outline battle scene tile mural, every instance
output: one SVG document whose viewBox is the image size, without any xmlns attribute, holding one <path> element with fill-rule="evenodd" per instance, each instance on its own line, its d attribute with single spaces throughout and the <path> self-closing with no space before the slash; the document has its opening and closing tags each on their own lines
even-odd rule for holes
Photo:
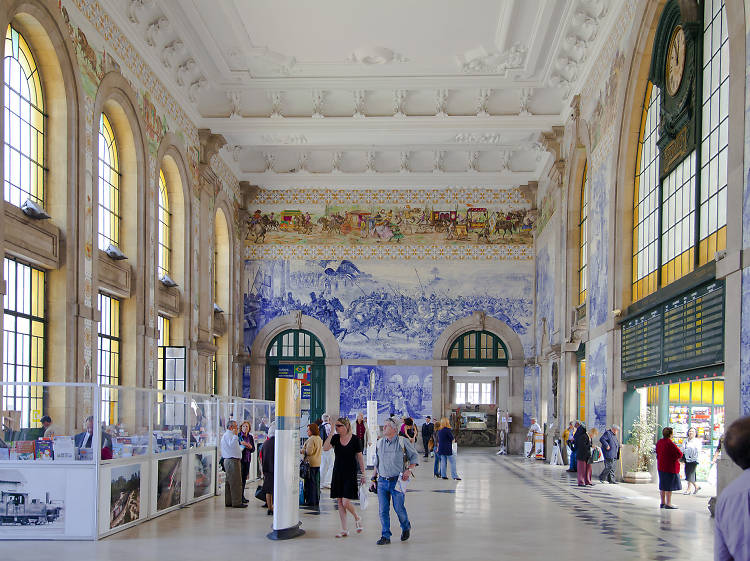
<svg viewBox="0 0 750 561">
<path fill-rule="evenodd" d="M 518 334 L 528 357 L 533 349 L 532 308 L 533 272 L 532 263 L 512 264 L 472 262 L 470 266 L 461 263 L 438 261 L 423 262 L 326 260 L 264 261 L 247 260 L 245 264 L 244 311 L 244 341 L 249 350 L 260 329 L 273 319 L 299 310 L 325 324 L 338 342 L 342 358 L 384 358 L 431 359 L 435 342 L 449 324 L 480 310 L 505 323 Z"/>
<path fill-rule="evenodd" d="M 587 343 L 587 366 L 588 387 L 587 422 L 589 428 L 595 427 L 601 431 L 606 428 L 607 404 L 607 371 L 606 356 L 607 346 L 606 341 L 607 333 Z"/>
</svg>

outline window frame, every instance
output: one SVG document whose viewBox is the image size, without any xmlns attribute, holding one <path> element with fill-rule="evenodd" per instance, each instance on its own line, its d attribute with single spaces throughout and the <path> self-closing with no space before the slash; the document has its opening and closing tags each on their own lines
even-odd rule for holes
<svg viewBox="0 0 750 561">
<path fill-rule="evenodd" d="M 158 247 L 157 264 L 157 275 L 159 279 L 166 275 L 171 275 L 172 256 L 171 239 L 171 229 L 172 217 L 169 204 L 169 190 L 167 181 L 163 169 L 160 169 L 159 176 L 159 183 L 157 209 L 157 232 L 158 236 L 157 243 Z"/>
<path fill-rule="evenodd" d="M 121 211 L 121 190 L 122 178 L 115 130 L 105 112 L 101 112 L 98 131 L 99 152 L 97 156 L 97 186 L 98 198 L 97 221 L 97 246 L 104 251 L 110 244 L 119 248 L 121 243 L 122 220 Z M 103 176 L 105 169 L 109 170 L 109 179 Z M 104 160 L 102 155 L 108 153 L 108 161 Z M 108 230 L 104 230 L 105 222 L 109 223 Z M 113 204 L 113 208 L 103 201 L 108 201 Z"/>
<path fill-rule="evenodd" d="M 101 315 L 97 330 L 97 383 L 101 386 L 115 386 L 120 385 L 122 344 L 121 328 L 120 321 L 122 300 L 100 291 L 97 296 L 98 304 Z M 114 424 L 118 422 L 118 397 L 116 389 L 103 387 L 101 391 L 101 419 L 103 423 Z M 105 375 L 102 369 L 104 354 L 108 356 L 108 370 Z M 116 302 L 116 310 L 113 315 L 113 306 L 108 306 L 106 310 L 104 305 L 108 300 L 111 304 Z M 108 341 L 108 347 L 105 351 L 102 344 L 104 340 Z M 106 320 L 108 333 L 101 330 Z M 117 343 L 117 351 L 112 351 L 112 343 Z"/>
<path fill-rule="evenodd" d="M 507 347 L 501 338 L 494 334 L 485 330 L 480 331 L 470 331 L 458 335 L 449 348 L 448 353 L 448 362 L 449 366 L 456 365 L 477 365 L 500 366 L 507 366 L 508 362 L 508 351 Z M 492 358 L 482 358 L 484 348 L 492 348 Z M 482 344 L 482 336 L 493 342 L 491 347 Z M 471 354 L 473 350 L 473 356 L 466 356 Z M 502 348 L 502 354 L 499 352 Z"/>
</svg>

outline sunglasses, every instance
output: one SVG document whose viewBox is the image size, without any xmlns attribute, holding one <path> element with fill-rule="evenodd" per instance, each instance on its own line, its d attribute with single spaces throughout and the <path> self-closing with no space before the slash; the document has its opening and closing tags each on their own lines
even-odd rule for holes
<svg viewBox="0 0 750 561">
<path fill-rule="evenodd" d="M 335 427 L 338 428 L 344 427 L 344 425 L 340 424 L 336 424 Z"/>
</svg>

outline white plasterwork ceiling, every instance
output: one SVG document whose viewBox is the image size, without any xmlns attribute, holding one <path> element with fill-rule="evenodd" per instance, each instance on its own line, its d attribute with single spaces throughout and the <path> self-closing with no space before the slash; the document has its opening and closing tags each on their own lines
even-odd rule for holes
<svg viewBox="0 0 750 561">
<path fill-rule="evenodd" d="M 538 180 L 551 159 L 539 141 L 542 133 L 564 123 L 570 112 L 570 98 L 586 75 L 623 3 L 614 0 L 443 0 L 197 0 L 99 0 L 168 87 L 179 92 L 178 99 L 188 99 L 197 126 L 225 136 L 227 145 L 221 154 L 240 179 L 266 187 L 381 185 L 386 186 L 519 185 Z"/>
</svg>

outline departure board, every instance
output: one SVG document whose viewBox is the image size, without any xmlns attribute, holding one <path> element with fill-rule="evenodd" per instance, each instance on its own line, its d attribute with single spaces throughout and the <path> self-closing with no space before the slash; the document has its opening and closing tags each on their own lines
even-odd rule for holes
<svg viewBox="0 0 750 561">
<path fill-rule="evenodd" d="M 723 362 L 724 326 L 724 281 L 715 281 L 690 291 L 622 324 L 621 329 L 621 378 L 627 380 L 662 375 L 711 365 Z"/>
<path fill-rule="evenodd" d="M 708 365 L 723 361 L 724 327 L 724 283 L 713 282 L 688 293 L 679 298 L 667 303 L 664 307 L 664 333 L 663 352 L 664 372 L 671 372 Z"/>
<path fill-rule="evenodd" d="M 621 366 L 623 379 L 638 378 L 657 375 L 661 374 L 662 309 L 657 309 L 622 324 L 622 357 Z"/>
</svg>

